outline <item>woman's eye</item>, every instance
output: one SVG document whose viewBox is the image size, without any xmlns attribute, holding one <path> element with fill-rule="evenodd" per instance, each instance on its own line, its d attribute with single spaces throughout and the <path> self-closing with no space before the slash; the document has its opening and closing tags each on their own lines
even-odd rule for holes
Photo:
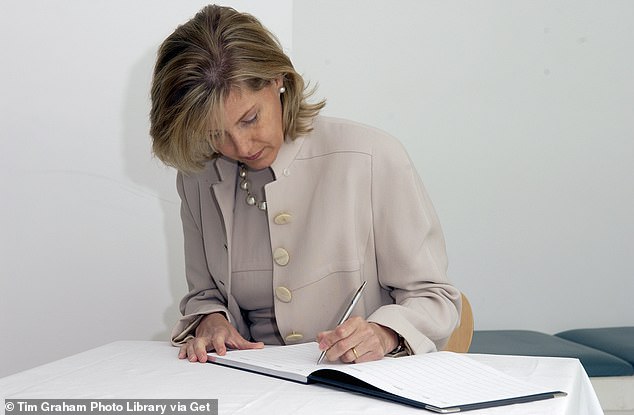
<svg viewBox="0 0 634 415">
<path fill-rule="evenodd" d="M 245 119 L 242 120 L 243 124 L 248 125 L 252 124 L 256 122 L 258 118 L 258 113 L 256 112 L 251 116 Z"/>
</svg>

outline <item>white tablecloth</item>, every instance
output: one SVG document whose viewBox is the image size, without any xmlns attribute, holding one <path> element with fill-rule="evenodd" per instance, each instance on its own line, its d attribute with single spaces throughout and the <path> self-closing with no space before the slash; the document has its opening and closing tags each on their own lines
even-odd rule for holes
<svg viewBox="0 0 634 415">
<path fill-rule="evenodd" d="M 177 359 L 177 349 L 164 342 L 138 341 L 120 341 L 0 379 L 0 398 L 47 399 L 219 399 L 219 414 L 328 414 L 419 414 L 429 412 L 382 400 L 318 385 L 306 385 L 209 364 L 192 363 Z M 548 400 L 467 412 L 472 415 L 489 414 L 539 414 L 594 415 L 603 413 L 588 377 L 577 359 L 483 355 L 468 355 L 475 359 L 521 379 L 540 384 L 549 389 L 566 391 L 568 396 Z M 4 401 L 1 410 L 5 414 Z"/>
</svg>

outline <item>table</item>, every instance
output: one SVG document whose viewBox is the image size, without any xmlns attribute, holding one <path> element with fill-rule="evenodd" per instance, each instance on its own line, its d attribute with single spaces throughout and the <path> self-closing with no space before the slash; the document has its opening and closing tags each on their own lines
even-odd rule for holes
<svg viewBox="0 0 634 415">
<path fill-rule="evenodd" d="M 219 414 L 321 414 L 335 415 L 340 414 L 425 414 L 430 412 L 378 399 L 319 385 L 306 385 L 210 364 L 191 363 L 177 358 L 177 349 L 165 342 L 147 341 L 118 341 L 57 361 L 0 379 L 0 398 L 49 399 L 218 399 Z M 565 358 L 530 357 L 487 355 L 468 355 L 472 358 L 526 381 L 536 382 L 550 389 L 567 391 L 568 396 L 549 400 L 467 412 L 472 415 L 491 414 L 539 414 L 586 415 L 603 414 L 589 379 L 578 360 Z M 3 402 L 0 415 L 6 413 Z"/>
</svg>

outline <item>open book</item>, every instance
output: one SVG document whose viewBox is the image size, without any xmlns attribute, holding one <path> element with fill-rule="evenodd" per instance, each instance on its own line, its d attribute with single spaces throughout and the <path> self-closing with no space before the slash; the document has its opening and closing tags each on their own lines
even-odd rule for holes
<svg viewBox="0 0 634 415">
<path fill-rule="evenodd" d="M 450 352 L 440 352 L 396 358 L 387 358 L 377 361 L 356 364 L 330 363 L 316 364 L 320 352 L 316 342 L 286 346 L 273 346 L 255 350 L 229 350 L 224 357 L 210 352 L 210 362 L 222 365 L 303 383 L 321 383 L 362 393 L 441 413 L 449 413 L 546 399 L 566 395 L 560 391 L 551 391 L 516 379 L 466 356 Z"/>
</svg>

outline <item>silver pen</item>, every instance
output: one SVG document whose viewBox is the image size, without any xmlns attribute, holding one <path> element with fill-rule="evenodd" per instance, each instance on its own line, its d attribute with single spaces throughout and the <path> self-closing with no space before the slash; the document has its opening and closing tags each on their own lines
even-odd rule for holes
<svg viewBox="0 0 634 415">
<path fill-rule="evenodd" d="M 337 324 L 337 326 L 345 322 L 350 315 L 354 307 L 360 298 L 364 289 L 366 285 L 367 281 L 364 281 L 355 294 L 347 308 Z M 323 350 L 318 359 L 317 365 L 322 362 L 326 354 L 327 350 Z"/>
</svg>

